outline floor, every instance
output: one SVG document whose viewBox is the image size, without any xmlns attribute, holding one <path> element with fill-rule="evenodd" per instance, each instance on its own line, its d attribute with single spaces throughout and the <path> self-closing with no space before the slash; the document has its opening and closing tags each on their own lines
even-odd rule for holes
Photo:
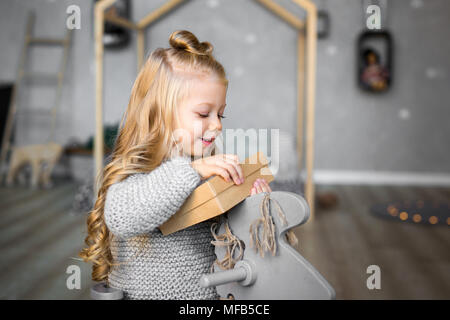
<svg viewBox="0 0 450 320">
<path fill-rule="evenodd" d="M 338 195 L 339 205 L 333 210 L 318 210 L 312 219 L 295 231 L 299 239 L 299 251 L 328 281 L 336 289 L 336 299 L 450 299 L 450 228 L 445 225 L 427 226 L 381 219 L 369 213 L 369 206 L 378 202 L 423 198 L 450 200 L 450 188 L 438 188 L 346 185 L 342 186 L 317 186 L 318 193 L 332 191 Z M 90 279 L 90 265 L 78 260 L 77 253 L 82 247 L 85 234 L 85 216 L 70 213 L 76 186 L 73 182 L 60 181 L 50 190 L 33 190 L 18 186 L 11 188 L 0 187 L 0 288 L 0 299 L 89 299 Z M 381 272 L 381 289 L 369 290 L 365 284 L 369 275 L 365 272 L 369 265 L 379 265 Z M 68 289 L 67 282 L 74 277 L 74 271 L 80 270 L 81 289 Z"/>
<path fill-rule="evenodd" d="M 347 186 L 318 186 L 318 192 L 331 191 L 337 193 L 340 205 L 332 211 L 318 211 L 314 218 L 296 229 L 300 245 L 299 251 L 328 281 L 335 289 L 337 299 L 450 299 L 450 228 L 445 225 L 427 225 L 381 219 L 371 214 L 369 210 L 371 204 L 388 201 L 421 199 L 430 200 L 450 200 L 450 188 L 439 188 L 345 185 Z M 366 268 L 371 265 L 379 265 L 381 273 L 381 289 L 368 290 L 366 282 L 369 275 Z"/>
<path fill-rule="evenodd" d="M 0 188 L 0 254 L 2 258 L 0 262 L 0 299 L 89 299 L 89 289 L 91 285 L 89 264 L 71 258 L 78 258 L 77 253 L 82 247 L 85 234 L 85 220 L 83 216 L 71 214 L 72 201 L 76 190 L 76 185 L 71 182 L 60 181 L 55 183 L 55 187 L 49 190 L 30 190 L 24 187 Z M 75 289 L 69 290 L 66 285 L 66 280 L 75 272 L 65 273 L 71 264 L 79 267 L 81 282 L 81 290 Z"/>
</svg>

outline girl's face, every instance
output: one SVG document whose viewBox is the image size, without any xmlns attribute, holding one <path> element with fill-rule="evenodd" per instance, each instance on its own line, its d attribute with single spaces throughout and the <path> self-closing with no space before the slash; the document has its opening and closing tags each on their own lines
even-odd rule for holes
<svg viewBox="0 0 450 320">
<path fill-rule="evenodd" d="M 199 78 L 194 80 L 193 85 L 187 98 L 180 103 L 178 111 L 180 123 L 177 126 L 175 134 L 177 141 L 181 138 L 181 144 L 186 155 L 195 156 L 210 155 L 211 151 L 214 146 L 214 139 L 221 133 L 222 127 L 222 118 L 226 104 L 226 86 L 214 78 Z"/>
</svg>

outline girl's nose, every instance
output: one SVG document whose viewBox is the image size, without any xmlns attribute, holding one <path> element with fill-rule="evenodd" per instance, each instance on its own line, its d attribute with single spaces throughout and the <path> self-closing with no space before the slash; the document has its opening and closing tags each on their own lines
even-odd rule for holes
<svg viewBox="0 0 450 320">
<path fill-rule="evenodd" d="M 218 118 L 217 120 L 210 122 L 209 127 L 209 131 L 221 131 L 222 129 L 222 125 L 220 120 Z"/>
</svg>

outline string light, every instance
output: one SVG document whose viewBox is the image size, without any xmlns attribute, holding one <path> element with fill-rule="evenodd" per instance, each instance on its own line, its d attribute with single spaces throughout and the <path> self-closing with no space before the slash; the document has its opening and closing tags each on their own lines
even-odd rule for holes
<svg viewBox="0 0 450 320">
<path fill-rule="evenodd" d="M 387 206 L 387 211 L 391 216 L 396 217 L 398 216 L 401 221 L 406 221 L 410 215 L 407 211 L 401 211 L 400 214 L 398 209 L 402 207 L 410 207 L 411 201 L 406 200 L 401 203 L 395 203 Z M 426 213 L 424 218 L 420 213 L 411 214 L 412 222 L 418 223 L 424 221 L 428 221 L 430 224 L 434 225 L 439 222 L 439 218 L 434 215 L 431 216 L 426 220 Z M 419 208 L 424 208 L 425 204 L 424 200 L 416 200 L 415 205 Z M 439 207 L 439 201 L 435 200 L 431 201 L 431 205 L 434 209 Z M 442 219 L 446 219 L 446 223 L 450 226 L 450 216 Z M 447 202 L 448 207 L 450 208 L 450 202 Z M 397 205 L 399 208 L 396 207 Z"/>
<path fill-rule="evenodd" d="M 403 210 L 400 214 L 400 219 L 404 221 L 408 219 L 408 213 L 404 211 Z"/>
<path fill-rule="evenodd" d="M 438 222 L 438 218 L 436 216 L 432 216 L 429 218 L 429 222 L 432 224 L 436 224 Z"/>
<path fill-rule="evenodd" d="M 389 207 L 388 205 L 388 210 L 389 214 L 391 214 L 393 216 L 397 216 L 398 212 L 398 209 L 391 205 Z"/>
</svg>

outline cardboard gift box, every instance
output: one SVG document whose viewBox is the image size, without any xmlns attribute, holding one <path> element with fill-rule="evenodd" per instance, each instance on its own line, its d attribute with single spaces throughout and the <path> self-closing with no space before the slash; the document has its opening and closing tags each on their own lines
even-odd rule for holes
<svg viewBox="0 0 450 320">
<path fill-rule="evenodd" d="M 269 183 L 274 180 L 274 178 L 268 167 L 268 160 L 261 151 L 247 158 L 241 165 L 244 176 L 244 182 L 240 185 L 236 185 L 233 181 L 227 182 L 220 176 L 214 176 L 199 186 L 195 189 L 176 213 L 163 224 L 159 228 L 164 236 L 215 217 L 224 213 L 238 204 L 243 201 L 246 197 L 250 196 L 250 192 L 254 182 L 259 178 L 264 179 Z"/>
</svg>

